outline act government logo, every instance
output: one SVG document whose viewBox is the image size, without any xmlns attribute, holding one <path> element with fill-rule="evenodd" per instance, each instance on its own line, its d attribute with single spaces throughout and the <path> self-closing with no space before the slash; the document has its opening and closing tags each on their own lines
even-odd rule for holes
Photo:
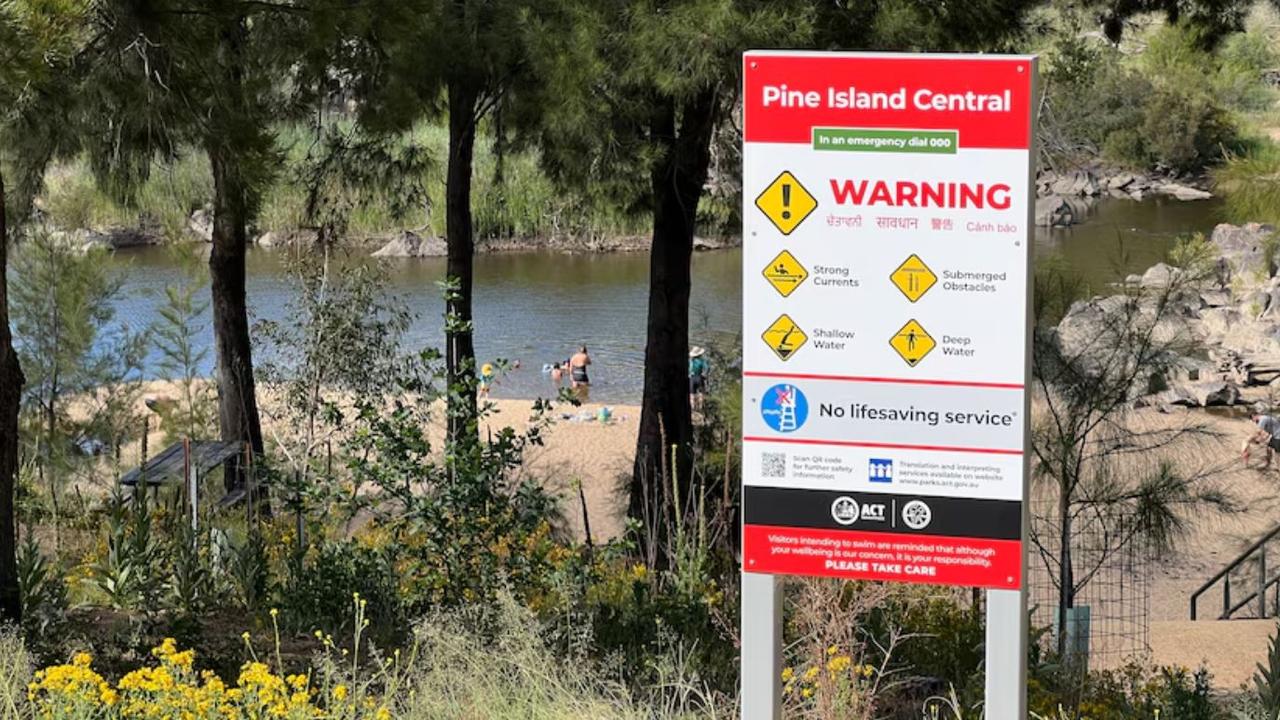
<svg viewBox="0 0 1280 720">
<path fill-rule="evenodd" d="M 766 424 L 774 431 L 785 433 L 792 432 L 800 428 L 806 422 L 809 411 L 809 406 L 806 396 L 796 386 L 789 384 L 778 384 L 768 389 L 760 401 L 761 414 Z"/>
</svg>

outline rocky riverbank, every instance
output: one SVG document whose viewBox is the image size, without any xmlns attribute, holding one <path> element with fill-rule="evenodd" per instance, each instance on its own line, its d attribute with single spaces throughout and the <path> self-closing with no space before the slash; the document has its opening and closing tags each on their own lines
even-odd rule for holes
<svg viewBox="0 0 1280 720">
<path fill-rule="evenodd" d="M 1135 378 L 1135 404 L 1162 408 L 1273 404 L 1280 389 L 1280 277 L 1277 273 L 1280 241 L 1273 226 L 1254 224 L 1240 226 L 1220 224 L 1200 247 L 1188 249 L 1188 268 L 1159 263 L 1140 275 L 1131 275 L 1118 285 L 1116 294 L 1073 303 L 1052 333 L 1064 356 L 1083 365 L 1106 366 L 1133 361 L 1122 345 L 1146 342 L 1150 371 Z"/>
<path fill-rule="evenodd" d="M 646 252 L 652 239 L 647 235 L 477 238 L 475 251 L 483 253 L 546 251 L 572 253 Z M 444 238 L 404 230 L 397 233 L 347 238 L 347 243 L 366 250 L 374 257 L 444 257 L 447 249 Z M 161 228 L 130 228 L 84 229 L 57 232 L 66 242 L 85 251 L 94 248 L 112 250 L 164 244 L 167 240 Z M 262 248 L 301 246 L 316 242 L 317 234 L 312 229 L 285 231 L 269 231 L 251 235 L 251 242 Z M 197 210 L 190 216 L 183 238 L 193 242 L 212 242 L 212 216 L 207 210 Z M 741 243 L 738 237 L 710 238 L 697 237 L 694 243 L 695 251 L 707 251 L 736 247 Z"/>
<path fill-rule="evenodd" d="M 1209 182 L 1204 176 L 1175 177 L 1154 173 L 1140 173 L 1104 167 L 1093 167 L 1060 172 L 1045 169 L 1036 176 L 1035 224 L 1045 227 L 1065 227 L 1082 221 L 1087 215 L 1091 205 L 1101 199 L 1107 197 L 1139 201 L 1152 196 L 1163 196 L 1184 201 L 1206 200 L 1214 197 L 1206 188 Z"/>
</svg>

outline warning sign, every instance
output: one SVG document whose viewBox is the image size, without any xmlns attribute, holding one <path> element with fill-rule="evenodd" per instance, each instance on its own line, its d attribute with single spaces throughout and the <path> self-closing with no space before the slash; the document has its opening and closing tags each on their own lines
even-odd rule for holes
<svg viewBox="0 0 1280 720">
<path fill-rule="evenodd" d="M 817 207 L 817 200 L 795 177 L 790 171 L 784 171 L 757 197 L 755 204 L 783 235 L 788 235 L 798 227 Z"/>
<path fill-rule="evenodd" d="M 890 279 L 899 290 L 913 303 L 919 300 L 937 281 L 937 277 L 929 267 L 916 254 L 912 254 L 891 274 Z"/>
<path fill-rule="evenodd" d="M 788 315 L 783 314 L 774 321 L 762 335 L 763 340 L 781 360 L 785 361 L 791 358 L 805 343 L 808 339 L 807 335 Z"/>
<path fill-rule="evenodd" d="M 934 340 L 916 320 L 911 319 L 890 339 L 890 345 L 908 365 L 915 367 L 936 345 Z"/>
<path fill-rule="evenodd" d="M 1034 217 L 1037 59 L 1029 56 L 899 54 L 756 50 L 745 52 L 742 69 L 742 381 L 742 562 L 745 573 L 770 573 L 972 586 L 1006 590 L 1022 588 L 1026 557 L 1022 533 L 1028 492 L 1029 328 Z"/>
<path fill-rule="evenodd" d="M 776 291 L 784 297 L 788 296 L 803 283 L 808 276 L 808 272 L 789 251 L 783 250 L 764 268 L 763 274 Z"/>
</svg>

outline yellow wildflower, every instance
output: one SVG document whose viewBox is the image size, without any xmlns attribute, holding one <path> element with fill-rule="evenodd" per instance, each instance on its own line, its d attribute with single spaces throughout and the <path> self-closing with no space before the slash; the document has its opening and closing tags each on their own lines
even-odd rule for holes
<svg viewBox="0 0 1280 720">
<path fill-rule="evenodd" d="M 828 671 L 833 675 L 839 674 L 850 668 L 851 664 L 851 658 L 846 655 L 838 655 L 830 659 L 827 664 Z"/>
<path fill-rule="evenodd" d="M 793 680 L 795 675 L 794 671 L 792 667 L 787 667 L 782 671 L 781 678 L 783 682 L 789 682 Z"/>
<path fill-rule="evenodd" d="M 340 684 L 332 690 L 333 697 L 340 702 L 345 700 L 348 695 L 348 689 L 346 685 Z"/>
</svg>

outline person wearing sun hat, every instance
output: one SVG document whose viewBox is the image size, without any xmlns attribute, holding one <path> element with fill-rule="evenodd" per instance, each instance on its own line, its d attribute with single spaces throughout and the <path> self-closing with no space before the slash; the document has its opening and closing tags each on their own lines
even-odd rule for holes
<svg viewBox="0 0 1280 720">
<path fill-rule="evenodd" d="M 697 345 L 690 347 L 689 356 L 689 389 L 691 408 L 696 412 L 700 412 L 705 396 L 709 368 L 705 349 Z"/>
</svg>

